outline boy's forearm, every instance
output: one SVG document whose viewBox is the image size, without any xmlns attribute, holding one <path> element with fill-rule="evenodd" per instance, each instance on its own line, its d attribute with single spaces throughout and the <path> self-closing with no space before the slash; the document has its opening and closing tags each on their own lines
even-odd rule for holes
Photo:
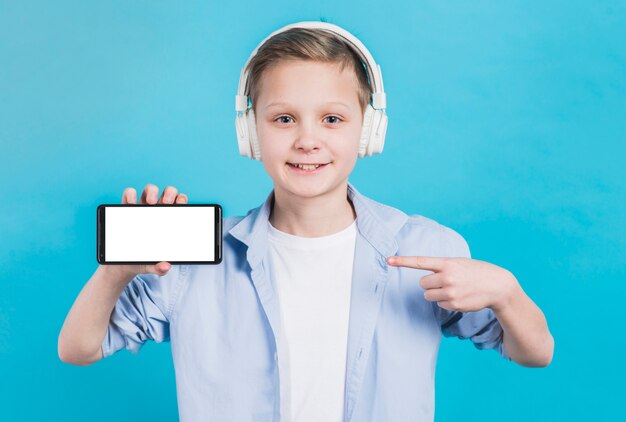
<svg viewBox="0 0 626 422">
<path fill-rule="evenodd" d="M 493 309 L 494 312 L 504 331 L 504 346 L 511 359 L 523 366 L 536 367 L 548 366 L 552 359 L 554 347 L 554 340 L 548 328 L 545 316 L 536 304 L 527 296 L 516 281 L 516 288 L 506 301 Z"/>
<path fill-rule="evenodd" d="M 117 300 L 125 288 L 132 279 L 133 275 L 117 273 L 115 267 L 108 267 L 100 265 L 81 291 L 69 312 L 65 320 L 58 339 L 58 354 L 62 361 L 78 365 L 88 365 L 101 358 L 101 345 L 107 330 L 111 314 Z"/>
</svg>

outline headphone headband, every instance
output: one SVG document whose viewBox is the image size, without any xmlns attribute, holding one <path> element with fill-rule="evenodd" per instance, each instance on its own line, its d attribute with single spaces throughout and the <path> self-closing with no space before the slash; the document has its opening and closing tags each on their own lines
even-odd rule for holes
<svg viewBox="0 0 626 422">
<path fill-rule="evenodd" d="M 384 110 L 386 107 L 386 96 L 384 89 L 380 67 L 374 60 L 371 54 L 364 44 L 350 33 L 344 29 L 336 25 L 325 22 L 309 21 L 305 21 L 287 25 L 273 32 L 262 41 L 253 51 L 242 69 L 236 99 L 236 112 L 242 112 L 248 109 L 249 98 L 246 92 L 248 80 L 248 75 L 247 68 L 251 60 L 257 53 L 260 47 L 269 39 L 275 35 L 293 28 L 320 29 L 333 33 L 340 36 L 351 45 L 368 69 L 368 75 L 370 80 L 372 107 L 378 110 Z"/>
</svg>

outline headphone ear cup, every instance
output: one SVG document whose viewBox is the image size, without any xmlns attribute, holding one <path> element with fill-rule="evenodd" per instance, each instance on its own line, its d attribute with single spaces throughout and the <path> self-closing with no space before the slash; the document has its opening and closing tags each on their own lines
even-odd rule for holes
<svg viewBox="0 0 626 422">
<path fill-rule="evenodd" d="M 384 110 L 375 110 L 372 117 L 370 139 L 366 153 L 369 156 L 381 153 L 383 149 L 385 140 L 388 119 Z"/>
<path fill-rule="evenodd" d="M 260 145 L 258 141 L 256 126 L 255 115 L 253 109 L 249 109 L 247 112 L 247 124 L 249 132 L 249 143 L 251 151 L 251 158 L 261 161 L 261 154 Z"/>
<path fill-rule="evenodd" d="M 364 114 L 359 145 L 358 154 L 359 157 L 364 157 L 367 152 L 371 137 L 372 119 L 373 115 L 375 111 L 370 103 L 366 107 Z"/>
<path fill-rule="evenodd" d="M 247 120 L 247 112 L 238 112 L 235 120 L 239 152 L 241 156 L 252 157 L 251 153 L 252 154 L 249 137 L 249 130 Z"/>
</svg>

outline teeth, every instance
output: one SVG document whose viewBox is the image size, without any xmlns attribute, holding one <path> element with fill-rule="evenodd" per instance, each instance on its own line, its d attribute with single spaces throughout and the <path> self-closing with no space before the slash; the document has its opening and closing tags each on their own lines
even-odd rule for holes
<svg viewBox="0 0 626 422">
<path fill-rule="evenodd" d="M 319 164 L 312 165 L 300 164 L 292 164 L 296 167 L 306 170 L 313 170 L 319 167 L 321 165 Z"/>
</svg>

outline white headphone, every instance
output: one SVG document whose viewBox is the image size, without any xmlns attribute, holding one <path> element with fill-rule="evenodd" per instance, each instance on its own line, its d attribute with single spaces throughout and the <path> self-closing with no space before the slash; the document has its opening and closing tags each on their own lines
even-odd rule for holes
<svg viewBox="0 0 626 422">
<path fill-rule="evenodd" d="M 248 75 L 246 68 L 251 59 L 255 56 L 259 49 L 268 39 L 277 34 L 293 28 L 316 28 L 326 30 L 342 37 L 353 47 L 367 68 L 371 90 L 371 103 L 366 106 L 359 146 L 359 157 L 370 156 L 374 154 L 381 153 L 383 149 L 388 119 L 385 111 L 386 107 L 386 95 L 383 88 L 383 82 L 380 67 L 374 60 L 367 48 L 355 37 L 347 31 L 336 25 L 324 22 L 306 21 L 287 25 L 273 32 L 260 43 L 251 54 L 246 64 L 242 69 L 236 99 L 236 128 L 240 155 L 261 160 L 261 153 L 256 131 L 254 112 L 249 104 L 247 85 Z"/>
</svg>

